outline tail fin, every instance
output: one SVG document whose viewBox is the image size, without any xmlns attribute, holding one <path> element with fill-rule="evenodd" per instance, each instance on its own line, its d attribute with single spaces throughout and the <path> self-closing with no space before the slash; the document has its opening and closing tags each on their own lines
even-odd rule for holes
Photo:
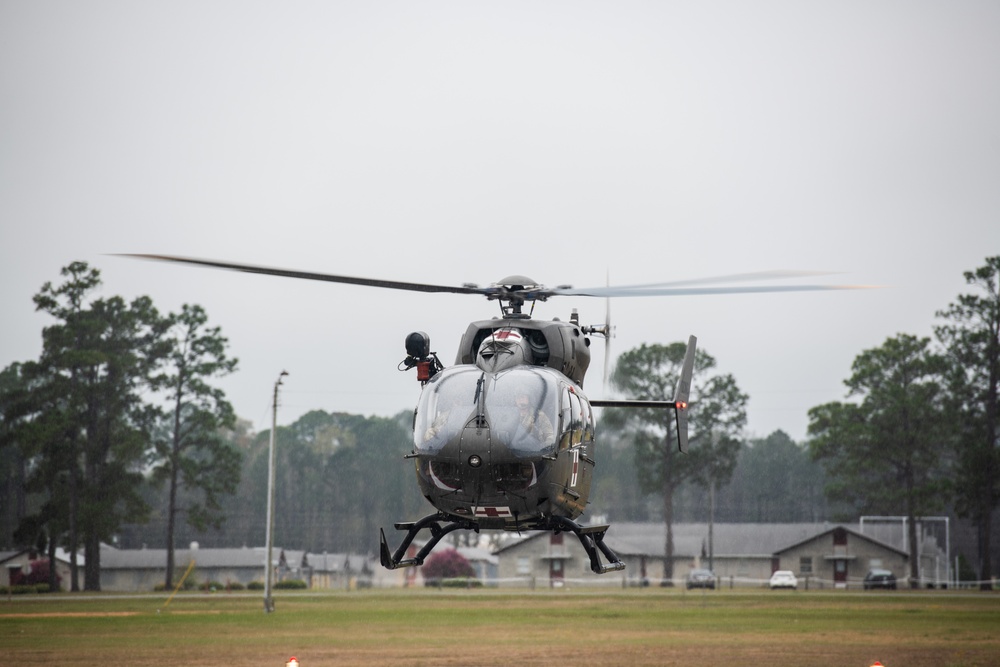
<svg viewBox="0 0 1000 667">
<path fill-rule="evenodd" d="M 627 407 L 675 409 L 679 450 L 686 453 L 688 441 L 688 403 L 693 373 L 697 339 L 693 335 L 689 338 L 681 371 L 675 390 L 673 401 L 655 400 L 591 400 L 590 405 L 594 407 L 607 407 L 622 408 Z"/>
<path fill-rule="evenodd" d="M 679 451 L 687 452 L 688 436 L 688 404 L 693 373 L 697 339 L 692 334 L 689 338 L 681 372 L 675 390 L 674 399 Z"/>
</svg>

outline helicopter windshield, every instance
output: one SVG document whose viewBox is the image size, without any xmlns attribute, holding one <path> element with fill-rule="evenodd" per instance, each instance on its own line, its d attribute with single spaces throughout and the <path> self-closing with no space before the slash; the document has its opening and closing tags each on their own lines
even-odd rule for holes
<svg viewBox="0 0 1000 667">
<path fill-rule="evenodd" d="M 508 447 L 515 455 L 524 457 L 552 455 L 555 451 L 558 413 L 559 378 L 548 369 L 523 366 L 493 375 L 471 367 L 447 369 L 436 376 L 425 388 L 418 405 L 414 434 L 416 452 L 426 454 L 436 454 L 450 441 L 460 437 L 465 426 L 477 427 L 477 417 L 483 416 L 483 425 L 489 426 L 493 440 Z"/>
<path fill-rule="evenodd" d="M 417 453 L 434 454 L 440 451 L 445 444 L 461 433 L 465 426 L 470 420 L 474 421 L 478 412 L 477 407 L 482 384 L 480 380 L 482 372 L 475 368 L 447 369 L 437 374 L 422 392 L 418 405 L 414 427 L 414 441 Z"/>
</svg>

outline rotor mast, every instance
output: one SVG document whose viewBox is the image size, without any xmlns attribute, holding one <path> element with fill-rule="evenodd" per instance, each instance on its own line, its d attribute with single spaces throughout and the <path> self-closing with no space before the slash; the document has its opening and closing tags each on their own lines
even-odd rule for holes
<svg viewBox="0 0 1000 667">
<path fill-rule="evenodd" d="M 533 312 L 534 302 L 547 299 L 544 288 L 532 279 L 522 275 L 511 275 L 491 285 L 486 291 L 486 295 L 489 300 L 499 300 L 504 319 L 530 319 L 531 313 L 524 313 L 522 309 L 526 301 L 531 301 Z"/>
</svg>

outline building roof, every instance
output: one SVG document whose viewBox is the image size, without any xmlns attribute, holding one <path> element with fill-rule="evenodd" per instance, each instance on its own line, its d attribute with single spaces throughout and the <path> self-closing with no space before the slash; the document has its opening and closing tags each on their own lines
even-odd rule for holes
<svg viewBox="0 0 1000 667">
<path fill-rule="evenodd" d="M 185 565 L 192 560 L 201 568 L 222 567 L 265 568 L 266 549 L 262 547 L 244 548 L 197 548 L 175 549 L 175 562 L 178 566 Z M 162 569 L 167 563 L 167 549 L 119 549 L 102 544 L 101 557 L 101 568 L 110 570 L 117 569 Z M 286 561 L 291 567 L 299 564 L 303 551 L 286 551 Z M 271 555 L 276 565 L 283 549 L 275 547 Z"/>
<path fill-rule="evenodd" d="M 905 555 L 904 551 L 839 524 L 821 523 L 716 523 L 712 528 L 712 551 L 715 558 L 767 558 L 831 532 L 838 527 L 843 527 L 853 535 Z M 666 530 L 662 523 L 643 523 L 621 522 L 612 524 L 605 536 L 605 543 L 619 556 L 662 556 L 665 550 Z M 680 523 L 673 525 L 674 558 L 696 558 L 709 551 L 709 523 Z M 530 540 L 537 539 L 546 533 L 541 531 L 504 545 L 495 552 L 499 553 Z"/>
<path fill-rule="evenodd" d="M 25 548 L 18 550 L 0 552 L 0 566 L 11 560 L 18 559 L 23 555 L 33 551 L 37 551 L 37 559 L 48 559 L 47 551 L 40 551 Z M 57 562 L 63 562 L 68 564 L 70 561 L 70 553 L 61 547 L 57 547 L 55 557 Z M 82 553 L 77 553 L 77 564 L 82 567 L 86 561 Z"/>
<path fill-rule="evenodd" d="M 498 564 L 498 558 L 488 549 L 477 547 L 458 547 L 457 551 L 467 560 L 471 562 L 483 562 L 492 565 Z"/>
<path fill-rule="evenodd" d="M 355 554 L 337 553 L 329 553 L 325 552 L 321 554 L 310 553 L 306 554 L 307 563 L 314 571 L 334 573 L 349 572 L 361 572 L 370 570 L 373 562 L 372 557 Z"/>
<path fill-rule="evenodd" d="M 175 549 L 175 563 L 182 567 L 194 560 L 199 568 L 265 568 L 266 547 L 218 548 L 197 548 Z M 272 547 L 273 564 L 278 565 L 283 553 L 288 567 L 294 570 L 302 568 L 303 562 L 317 572 L 360 572 L 371 566 L 372 559 L 363 555 L 338 553 L 326 553 L 316 554 L 303 551 Z M 102 570 L 139 569 L 162 569 L 166 566 L 167 549 L 119 549 L 102 544 L 101 559 Z"/>
<path fill-rule="evenodd" d="M 785 545 L 804 540 L 829 528 L 830 524 L 816 523 L 748 524 L 744 523 L 716 523 L 712 528 L 712 550 L 715 556 L 732 557 L 768 557 Z M 663 555 L 667 531 L 662 523 L 635 523 L 623 522 L 612 525 L 605 537 L 606 543 L 620 556 Z M 709 550 L 709 523 L 683 523 L 673 525 L 674 557 L 696 557 Z"/>
<path fill-rule="evenodd" d="M 834 526 L 827 530 L 795 543 L 788 545 L 776 552 L 781 553 L 798 547 L 810 542 L 823 538 L 838 529 L 842 529 L 856 538 L 879 545 L 881 547 L 906 557 L 907 552 L 872 537 L 843 526 Z"/>
</svg>

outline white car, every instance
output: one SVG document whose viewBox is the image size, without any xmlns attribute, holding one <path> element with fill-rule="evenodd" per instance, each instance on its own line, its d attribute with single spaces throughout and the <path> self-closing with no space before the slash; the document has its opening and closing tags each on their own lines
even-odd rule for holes
<svg viewBox="0 0 1000 667">
<path fill-rule="evenodd" d="M 797 589 L 797 579 L 792 571 L 786 570 L 778 570 L 773 573 L 769 582 L 770 589 L 786 588 Z"/>
</svg>

